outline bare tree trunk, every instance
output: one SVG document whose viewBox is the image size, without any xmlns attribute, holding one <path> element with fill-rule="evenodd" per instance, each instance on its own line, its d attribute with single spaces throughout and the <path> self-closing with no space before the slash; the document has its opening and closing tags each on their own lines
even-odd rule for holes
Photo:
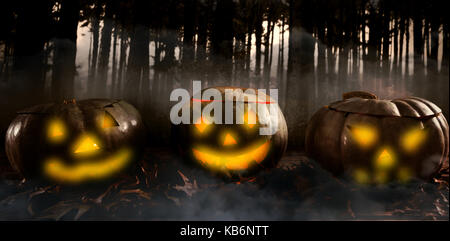
<svg viewBox="0 0 450 241">
<path fill-rule="evenodd" d="M 244 70 L 246 58 L 245 39 L 245 33 L 236 34 L 234 49 L 233 54 L 234 52 L 234 73 L 232 81 L 232 85 L 239 86 L 240 86 L 241 82 L 241 76 L 243 77 L 245 71 Z"/>
<path fill-rule="evenodd" d="M 392 73 L 394 77 L 394 86 L 397 90 L 399 87 L 399 81 L 398 83 L 399 78 L 397 77 L 398 75 L 398 49 L 399 51 L 398 41 L 399 35 L 398 37 L 399 31 L 399 23 L 398 18 L 395 14 L 394 16 L 393 37 L 393 58 L 392 69 L 393 69 Z"/>
<path fill-rule="evenodd" d="M 193 62 L 194 58 L 194 47 L 193 42 L 195 26 L 196 6 L 196 0 L 184 0 L 184 16 L 183 43 L 183 64 L 188 64 Z"/>
<path fill-rule="evenodd" d="M 448 26 L 448 21 L 444 21 L 443 26 L 443 42 L 442 46 L 443 50 L 442 57 L 442 68 L 441 66 L 442 71 L 447 71 L 448 74 L 449 66 L 450 47 L 450 34 Z"/>
<path fill-rule="evenodd" d="M 313 80 L 314 64 L 314 46 L 315 40 L 312 36 L 312 20 L 311 12 L 304 11 L 310 7 L 311 2 L 301 2 L 290 0 L 289 5 L 290 16 L 289 25 L 290 34 L 289 35 L 289 54 L 288 67 L 287 92 L 286 109 L 296 111 L 288 111 L 286 114 L 287 123 L 290 128 L 296 130 L 289 138 L 290 146 L 294 146 L 303 147 L 304 143 L 304 138 L 308 116 L 309 87 Z"/>
<path fill-rule="evenodd" d="M 414 42 L 414 80 L 415 92 L 419 95 L 423 94 L 422 88 L 418 86 L 422 86 L 424 78 L 424 70 L 425 68 L 423 60 L 424 56 L 424 38 L 422 32 L 423 28 L 422 17 L 416 13 L 414 16 L 413 40 Z"/>
<path fill-rule="evenodd" d="M 263 77 L 261 80 L 265 82 L 263 83 L 261 83 L 265 89 L 269 81 L 269 64 L 270 44 L 270 38 L 272 21 L 271 21 L 270 17 L 268 17 L 267 24 L 267 30 L 265 35 L 264 36 L 264 54 L 263 73 Z"/>
<path fill-rule="evenodd" d="M 283 65 L 284 67 L 284 38 L 285 24 L 285 20 L 283 15 L 282 23 L 279 36 L 280 36 L 280 41 L 278 57 L 277 71 L 277 75 L 279 79 L 282 79 L 282 75 L 284 70 Z"/>
<path fill-rule="evenodd" d="M 406 46 L 405 53 L 405 72 L 406 78 L 405 78 L 407 81 L 405 85 L 405 89 L 409 89 L 411 82 L 409 79 L 410 53 L 410 47 L 409 49 L 410 41 L 410 22 L 408 17 L 406 20 L 406 24 L 405 29 L 406 27 L 405 42 L 406 42 L 405 45 Z"/>
<path fill-rule="evenodd" d="M 17 102 L 26 102 L 32 96 L 40 100 L 44 98 L 44 79 L 42 78 L 44 69 L 43 62 L 43 50 L 45 43 L 45 39 L 48 35 L 49 23 L 49 17 L 51 10 L 51 2 L 47 1 L 41 2 L 34 1 L 19 5 L 16 10 L 15 14 L 16 20 L 15 33 L 13 36 L 13 54 L 12 76 L 11 88 L 14 92 L 13 96 L 17 97 Z M 19 105 L 15 101 L 12 105 Z M 24 106 L 19 107 L 23 108 Z"/>
<path fill-rule="evenodd" d="M 401 66 L 402 66 L 403 56 L 403 50 L 405 30 L 405 25 L 406 20 L 401 17 L 399 17 L 399 49 L 397 65 L 396 67 L 400 70 Z"/>
<path fill-rule="evenodd" d="M 338 68 L 339 74 L 338 72 L 339 80 L 339 86 L 345 90 L 346 91 L 347 91 L 348 79 L 348 47 L 346 46 L 344 46 L 339 48 L 339 70 Z"/>
<path fill-rule="evenodd" d="M 199 2 L 199 14 L 196 16 L 198 17 L 197 32 L 198 36 L 197 41 L 197 47 L 196 60 L 199 64 L 201 67 L 203 64 L 206 60 L 207 47 L 208 27 L 209 16 L 208 13 L 209 9 L 208 6 L 204 5 L 203 3 Z"/>
<path fill-rule="evenodd" d="M 134 26 L 130 42 L 130 47 L 127 66 L 126 77 L 126 96 L 129 101 L 136 106 L 140 106 L 141 94 L 143 89 L 148 89 L 149 59 L 149 44 L 150 40 L 149 31 L 147 23 L 147 13 L 149 6 L 149 2 L 142 1 L 144 2 L 136 1 L 134 7 L 133 20 Z"/>
<path fill-rule="evenodd" d="M 263 29 L 262 24 L 263 13 L 262 10 L 261 2 L 256 3 L 256 10 L 255 35 L 255 45 L 256 49 L 255 58 L 255 75 L 259 76 L 260 75 L 261 67 L 261 42 Z"/>
<path fill-rule="evenodd" d="M 351 61 L 352 67 L 351 65 L 352 74 L 351 78 L 352 82 L 351 89 L 359 89 L 359 86 L 357 86 L 359 73 L 358 69 L 359 65 L 358 57 L 359 47 L 359 42 L 360 42 L 359 38 L 359 34 L 361 31 L 360 26 L 359 24 L 355 24 L 352 28 L 352 47 L 351 45 L 352 51 L 352 63 Z M 359 10 L 356 6 L 352 9 L 357 13 L 352 14 L 354 21 L 358 23 L 361 23 L 361 18 Z"/>
<path fill-rule="evenodd" d="M 281 99 L 279 100 L 281 108 L 284 110 L 285 105 L 286 101 L 286 80 L 284 76 L 284 45 L 285 37 L 284 39 L 285 25 L 285 16 L 282 16 L 281 35 L 280 33 L 281 39 L 281 43 L 279 51 L 278 60 L 278 70 L 277 77 L 280 83 L 279 92 L 280 90 L 279 96 Z"/>
<path fill-rule="evenodd" d="M 117 23 L 115 23 L 114 30 L 113 43 L 112 70 L 112 75 L 111 86 L 109 96 L 113 98 L 114 98 L 115 88 L 116 88 L 117 76 L 117 58 L 116 60 L 117 52 L 117 43 L 118 27 L 119 27 Z"/>
<path fill-rule="evenodd" d="M 247 35 L 246 53 L 246 62 L 245 66 L 246 66 L 247 77 L 249 76 L 251 68 L 250 65 L 251 61 L 251 57 L 252 39 L 252 31 L 250 26 Z"/>
<path fill-rule="evenodd" d="M 366 64 L 365 62 L 366 58 L 367 41 L 366 38 L 366 25 L 367 27 L 366 20 L 366 13 L 365 15 L 366 9 L 366 3 L 364 2 L 365 3 L 361 5 L 360 11 L 361 25 L 361 30 L 362 40 L 360 54 L 360 59 L 357 60 L 360 61 L 362 60 L 363 69 L 362 70 L 362 77 L 361 75 L 359 79 L 358 77 L 358 87 L 359 89 L 363 89 L 363 85 L 364 77 L 366 73 L 364 68 Z M 359 73 L 360 69 L 358 69 Z"/>
<path fill-rule="evenodd" d="M 378 63 L 379 58 L 377 58 L 377 53 L 378 47 L 381 43 L 379 16 L 373 6 L 371 6 L 369 14 L 369 20 L 368 25 L 369 29 L 368 52 L 364 61 L 364 71 L 365 79 L 370 81 L 365 81 L 363 85 L 365 89 L 373 90 L 377 89 L 377 84 L 376 82 L 378 69 L 379 64 Z"/>
<path fill-rule="evenodd" d="M 100 46 L 100 50 L 98 63 L 97 76 L 95 80 L 95 96 L 100 97 L 106 97 L 107 93 L 107 85 L 108 67 L 110 54 L 113 23 L 112 17 L 113 17 L 111 4 L 106 3 L 105 16 L 103 21 L 103 25 Z"/>
<path fill-rule="evenodd" d="M 436 95 L 435 90 L 436 86 L 439 89 L 444 89 L 444 88 L 448 89 L 448 75 L 446 76 L 445 80 L 443 81 L 438 74 L 438 56 L 439 34 L 439 29 L 440 25 L 439 21 L 439 17 L 434 14 L 428 17 L 429 19 L 429 24 L 426 29 L 426 32 L 428 36 L 428 40 L 427 43 L 429 50 L 426 50 L 429 54 L 427 58 L 427 81 L 428 83 L 425 88 L 427 96 L 423 97 L 430 98 Z M 445 96 L 448 96 L 448 93 L 443 95 L 443 92 L 439 92 L 439 99 L 445 99 Z M 447 82 L 447 86 L 443 85 L 444 81 L 446 82 Z M 432 12 L 439 11 L 437 10 Z"/>
<path fill-rule="evenodd" d="M 121 28 L 120 47 L 120 56 L 119 63 L 118 76 L 116 85 L 115 90 L 115 95 L 118 96 L 122 96 L 123 92 L 122 93 L 123 89 L 122 89 L 126 63 L 128 43 L 128 35 L 125 30 L 126 29 Z"/>
<path fill-rule="evenodd" d="M 221 85 L 228 83 L 231 79 L 232 75 L 233 33 L 233 22 L 234 2 L 231 0 L 220 0 L 217 4 L 211 39 L 212 56 L 213 62 L 216 68 L 216 71 L 213 77 L 215 79 L 213 83 Z"/>
<path fill-rule="evenodd" d="M 390 87 L 392 86 L 392 80 L 390 77 L 390 60 L 389 51 L 391 43 L 390 28 L 390 10 L 388 6 L 389 5 L 383 4 L 381 6 L 383 9 L 384 14 L 383 15 L 383 41 L 382 62 L 382 74 L 385 86 L 380 86 L 381 88 Z"/>
<path fill-rule="evenodd" d="M 155 38 L 155 53 L 153 69 L 154 69 L 154 74 L 152 90 L 152 102 L 157 103 L 159 99 L 160 90 L 161 86 L 160 74 L 161 56 L 162 42 L 161 44 L 159 35 L 160 36 L 159 32 L 157 32 Z"/>
<path fill-rule="evenodd" d="M 404 61 L 403 56 L 404 50 L 403 52 L 404 46 L 403 48 L 404 43 L 405 33 L 405 29 L 406 23 L 405 25 L 406 20 L 402 18 L 400 18 L 400 22 L 399 27 L 400 31 L 399 48 L 399 52 L 398 63 L 396 67 L 397 71 L 397 75 L 400 80 L 401 80 L 400 87 L 401 88 L 399 88 L 401 92 L 404 92 L 405 88 L 405 79 L 402 72 L 403 65 Z M 406 63 L 405 66 L 407 66 Z"/>
<path fill-rule="evenodd" d="M 53 62 L 52 81 L 52 98 L 55 100 L 61 100 L 74 97 L 74 79 L 76 72 L 75 60 L 76 56 L 76 47 L 77 31 L 79 15 L 79 6 L 77 1 L 66 0 L 61 2 L 61 15 L 58 25 L 58 32 L 57 39 L 55 39 L 55 49 Z"/>
<path fill-rule="evenodd" d="M 326 55 L 325 49 L 326 51 L 326 46 L 324 42 L 325 38 L 325 25 L 323 24 L 317 26 L 317 36 L 319 40 L 318 43 L 318 54 L 317 59 L 318 57 L 317 68 L 318 90 L 321 93 L 328 93 L 327 89 L 328 87 L 327 83 L 326 70 Z M 324 101 L 326 101 L 326 97 Z"/>
<path fill-rule="evenodd" d="M 145 32 L 143 38 L 143 45 L 140 49 L 142 52 L 141 60 L 142 72 L 141 80 L 142 86 L 139 92 L 139 94 L 142 99 L 144 105 L 150 102 L 150 99 L 151 95 L 147 94 L 150 90 L 150 68 L 149 57 L 150 59 L 149 52 L 149 31 L 146 27 Z"/>
<path fill-rule="evenodd" d="M 438 20 L 433 16 L 431 17 L 433 18 L 430 23 L 431 37 L 430 41 L 431 39 L 430 53 L 429 57 L 427 61 L 428 71 L 430 73 L 437 73 L 438 64 L 437 66 L 438 59 L 438 55 L 439 35 L 439 30 L 440 24 Z"/>
<path fill-rule="evenodd" d="M 90 65 L 89 69 L 90 71 L 88 74 L 88 93 L 89 95 L 93 95 L 95 89 L 96 83 L 97 64 L 98 57 L 99 37 L 99 31 L 100 27 L 99 27 L 101 11 L 102 11 L 102 6 L 98 3 L 97 3 L 94 9 L 95 15 L 91 20 L 91 28 L 93 40 L 92 52 Z"/>
<path fill-rule="evenodd" d="M 274 37 L 275 21 L 272 22 L 271 33 L 272 31 L 271 35 L 270 46 L 269 45 L 270 51 L 269 60 L 267 74 L 268 76 L 267 87 L 265 88 L 269 89 L 270 87 L 271 70 L 272 66 L 273 52 L 273 45 Z"/>
<path fill-rule="evenodd" d="M 144 68 L 147 64 L 148 67 L 149 37 L 149 32 L 147 28 L 143 25 L 139 25 L 135 27 L 131 40 L 130 45 L 130 52 L 129 52 L 127 69 L 126 78 L 126 95 L 132 104 L 139 105 L 139 99 L 143 82 L 148 81 L 148 73 L 144 72 Z"/>
</svg>

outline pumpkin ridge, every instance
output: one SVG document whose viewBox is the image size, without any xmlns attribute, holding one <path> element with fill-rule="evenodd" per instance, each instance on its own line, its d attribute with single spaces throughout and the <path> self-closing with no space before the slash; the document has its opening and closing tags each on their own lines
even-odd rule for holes
<svg viewBox="0 0 450 241">
<path fill-rule="evenodd" d="M 113 105 L 118 103 L 122 101 L 120 100 L 116 100 L 108 104 L 103 106 L 102 108 L 113 107 Z"/>
<path fill-rule="evenodd" d="M 389 100 L 368 99 L 356 98 L 353 98 L 342 101 L 339 101 L 328 105 L 335 110 L 353 113 L 359 113 L 376 115 L 385 116 L 402 116 L 399 112 L 394 103 Z"/>
<path fill-rule="evenodd" d="M 421 117 L 424 116 L 428 116 L 437 114 L 429 107 L 429 106 L 422 101 L 417 99 L 409 98 L 405 98 L 407 99 L 402 99 L 409 104 L 419 113 Z"/>
<path fill-rule="evenodd" d="M 439 124 L 442 129 L 444 138 L 444 157 L 443 155 L 444 159 L 442 161 L 441 168 L 445 161 L 448 161 L 449 149 L 449 129 L 448 124 L 441 114 L 437 119 Z"/>
<path fill-rule="evenodd" d="M 447 140 L 447 133 L 444 129 L 440 120 L 440 118 L 437 118 L 436 123 L 437 121 L 440 130 L 439 134 L 442 138 L 444 146 L 444 151 L 441 156 L 438 169 L 439 171 L 444 163 L 445 159 L 448 154 L 447 149 L 448 144 L 446 140 Z"/>
<path fill-rule="evenodd" d="M 395 104 L 399 110 L 402 110 L 402 116 L 406 117 L 411 115 L 413 113 L 414 116 L 411 116 L 415 118 L 420 118 L 421 116 L 421 114 L 411 105 L 407 102 L 401 99 L 397 99 L 390 101 Z M 405 108 L 400 105 L 404 105 L 407 109 L 408 110 L 403 109 Z M 407 111 L 412 112 L 408 114 L 406 113 L 405 112 Z"/>
<path fill-rule="evenodd" d="M 327 108 L 331 110 L 343 113 L 353 114 L 357 114 L 370 116 L 381 117 L 400 118 L 409 118 L 419 120 L 426 120 L 432 118 L 437 117 L 441 115 L 441 113 L 439 113 L 431 115 L 427 115 L 418 117 L 406 116 L 396 116 L 384 115 L 367 113 L 357 112 L 353 112 L 338 110 L 332 107 L 328 106 Z"/>
<path fill-rule="evenodd" d="M 400 116 L 403 116 L 401 112 L 400 111 L 400 110 L 397 105 L 397 104 L 391 101 L 388 102 L 392 103 L 396 110 L 396 112 L 398 112 Z"/>
<path fill-rule="evenodd" d="M 442 112 L 443 111 L 432 103 L 424 99 L 416 97 L 410 97 L 410 99 L 413 99 L 418 101 L 426 105 L 433 113 L 437 114 Z"/>
</svg>

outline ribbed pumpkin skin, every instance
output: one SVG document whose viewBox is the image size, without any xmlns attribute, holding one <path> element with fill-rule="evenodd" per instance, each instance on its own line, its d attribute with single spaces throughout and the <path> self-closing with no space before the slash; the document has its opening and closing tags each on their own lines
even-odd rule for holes
<svg viewBox="0 0 450 241">
<path fill-rule="evenodd" d="M 64 101 L 64 103 L 52 103 L 35 106 L 19 112 L 17 116 L 11 123 L 7 131 L 5 145 L 6 153 L 12 167 L 26 178 L 42 178 L 42 166 L 45 159 L 49 157 L 57 157 L 67 161 L 69 164 L 77 161 L 72 158 L 73 149 L 73 145 L 76 140 L 85 133 L 89 133 L 102 141 L 101 151 L 102 155 L 108 155 L 118 149 L 126 146 L 132 148 L 134 155 L 138 153 L 140 149 L 139 145 L 143 138 L 144 133 L 144 126 L 140 115 L 134 107 L 124 101 L 103 99 L 88 99 L 90 100 L 72 101 Z M 58 118 L 64 125 L 67 130 L 67 139 L 57 146 L 50 143 L 47 132 L 47 128 L 49 121 L 54 118 Z M 104 115 L 106 112 L 111 115 L 117 123 L 118 126 L 111 127 L 108 131 L 102 131 L 98 125 L 97 118 Z"/>
<path fill-rule="evenodd" d="M 408 168 L 411 172 L 411 176 L 427 180 L 433 177 L 440 168 L 444 161 L 448 161 L 449 145 L 449 131 L 448 124 L 441 111 L 436 105 L 424 99 L 413 97 L 391 100 L 380 100 L 357 94 L 351 98 L 335 102 L 318 110 L 309 121 L 306 132 L 306 150 L 308 155 L 320 163 L 322 167 L 336 175 L 348 174 L 352 175 L 355 170 L 360 169 L 368 170 L 368 173 L 375 173 L 377 169 L 374 165 L 382 150 L 389 149 L 389 153 L 395 158 L 396 165 L 389 172 L 388 181 L 396 181 L 400 168 Z M 368 125 L 373 126 L 377 133 L 377 140 L 372 146 L 362 149 L 352 132 L 352 128 L 359 125 Z M 413 151 L 406 151 L 401 141 L 405 134 L 418 127 L 427 132 L 423 142 Z"/>
<path fill-rule="evenodd" d="M 211 131 L 200 135 L 194 124 L 181 124 L 172 126 L 172 136 L 174 144 L 186 162 L 186 163 L 196 165 L 224 178 L 226 180 L 240 180 L 251 176 L 264 169 L 269 169 L 275 166 L 281 158 L 285 151 L 287 146 L 288 135 L 286 123 L 285 119 L 277 103 L 276 104 L 275 112 L 270 114 L 270 116 L 275 115 L 278 119 L 278 126 L 275 134 L 271 135 L 259 135 L 258 132 L 261 126 L 259 122 L 250 133 L 246 131 L 244 124 L 211 124 Z M 258 142 L 264 141 L 263 140 L 270 142 L 270 149 L 264 160 L 256 165 L 252 165 L 247 169 L 240 170 L 218 169 L 213 170 L 194 157 L 193 150 L 199 146 L 206 146 L 211 149 L 220 153 L 239 152 Z M 236 144 L 229 147 L 224 147 L 222 138 L 224 133 L 234 133 L 236 138 Z M 246 88 L 230 87 L 213 87 L 221 92 L 222 96 L 222 100 L 224 100 L 225 89 L 241 89 L 245 92 Z M 233 113 L 236 113 L 236 100 L 233 103 Z M 225 115 L 225 103 L 222 107 L 223 119 Z M 211 102 L 202 102 L 202 109 Z M 189 104 L 192 108 L 193 102 L 192 98 Z M 244 106 L 247 106 L 247 102 L 245 102 Z M 268 100 L 271 98 L 266 96 Z"/>
</svg>

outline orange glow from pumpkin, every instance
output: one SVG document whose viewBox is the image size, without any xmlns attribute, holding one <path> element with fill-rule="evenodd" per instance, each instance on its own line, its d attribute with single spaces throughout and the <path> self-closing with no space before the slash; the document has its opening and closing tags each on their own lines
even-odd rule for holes
<svg viewBox="0 0 450 241">
<path fill-rule="evenodd" d="M 56 158 L 49 158 L 44 164 L 44 171 L 45 175 L 52 179 L 60 182 L 73 183 L 79 183 L 83 181 L 104 179 L 124 169 L 124 168 L 131 159 L 132 154 L 129 149 L 121 149 L 116 153 L 105 159 L 86 162 L 80 164 L 70 165 L 65 164 L 63 160 Z"/>
<path fill-rule="evenodd" d="M 358 168 L 353 173 L 353 177 L 355 181 L 359 184 L 366 184 L 370 183 L 370 176 L 368 171 L 364 169 Z"/>
<path fill-rule="evenodd" d="M 226 146 L 233 145 L 237 144 L 237 143 L 235 139 L 236 138 L 233 138 L 231 134 L 227 133 L 224 139 L 224 141 L 223 145 Z"/>
<path fill-rule="evenodd" d="M 379 170 L 388 170 L 393 168 L 396 164 L 396 160 L 394 155 L 392 151 L 388 148 L 383 148 L 382 150 L 375 161 L 375 167 Z"/>
<path fill-rule="evenodd" d="M 101 127 L 104 128 L 109 128 L 114 126 L 118 126 L 118 124 L 114 119 L 109 113 L 105 112 L 104 116 L 103 117 Z"/>
<path fill-rule="evenodd" d="M 64 124 L 61 120 L 57 119 L 55 119 L 51 121 L 48 128 L 47 134 L 50 140 L 50 141 L 57 142 L 64 140 L 65 138 L 66 129 Z"/>
<path fill-rule="evenodd" d="M 100 148 L 96 139 L 91 136 L 87 135 L 83 136 L 77 141 L 76 147 L 74 153 L 90 153 L 100 149 Z"/>
<path fill-rule="evenodd" d="M 244 117 L 244 121 L 246 125 L 250 128 L 252 128 L 256 125 L 257 119 L 256 113 L 252 111 L 248 111 L 245 115 Z"/>
<path fill-rule="evenodd" d="M 375 172 L 374 180 L 376 184 L 386 184 L 389 180 L 389 172 L 385 170 L 379 170 Z"/>
<path fill-rule="evenodd" d="M 198 130 L 201 134 L 202 133 L 205 131 L 209 124 L 208 124 L 207 120 L 203 117 L 200 118 L 196 121 L 194 125 Z"/>
<path fill-rule="evenodd" d="M 406 183 L 411 180 L 411 179 L 413 175 L 411 169 L 407 167 L 400 167 L 397 173 L 397 180 L 398 178 L 399 182 Z"/>
<path fill-rule="evenodd" d="M 359 125 L 357 126 L 352 126 L 350 129 L 353 137 L 361 147 L 366 148 L 370 147 L 371 146 L 377 141 L 378 137 L 377 131 L 374 127 L 366 125 Z"/>
<path fill-rule="evenodd" d="M 243 170 L 247 169 L 252 165 L 260 163 L 265 159 L 269 151 L 270 147 L 270 141 L 267 141 L 262 144 L 252 146 L 243 151 L 231 153 L 226 153 L 214 151 L 208 148 L 204 148 L 192 149 L 194 157 L 204 165 L 212 169 L 221 170 L 225 169 L 232 170 Z"/>
<path fill-rule="evenodd" d="M 425 141 L 426 137 L 426 132 L 422 129 L 418 128 L 407 131 L 402 137 L 401 136 L 400 143 L 401 145 L 404 150 L 411 153 L 418 149 L 419 146 Z"/>
</svg>

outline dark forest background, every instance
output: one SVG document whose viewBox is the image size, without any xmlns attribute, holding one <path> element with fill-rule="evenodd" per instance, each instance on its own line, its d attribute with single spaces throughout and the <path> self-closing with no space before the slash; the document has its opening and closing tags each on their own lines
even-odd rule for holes
<svg viewBox="0 0 450 241">
<path fill-rule="evenodd" d="M 179 87 L 190 89 L 192 80 L 202 80 L 202 87 L 221 85 L 279 89 L 279 101 L 287 118 L 291 145 L 302 145 L 305 126 L 309 118 L 319 107 L 341 98 L 343 92 L 354 90 L 370 91 L 384 98 L 396 98 L 411 95 L 427 98 L 440 106 L 448 119 L 449 47 L 448 11 L 444 0 L 399 0 L 395 1 L 345 0 L 176 0 L 133 1 L 127 0 L 45 0 L 32 1 L 16 0 L 2 3 L 0 10 L 0 127 L 3 133 L 17 110 L 31 105 L 74 98 L 80 99 L 96 97 L 123 98 L 139 108 L 149 128 L 150 139 L 156 143 L 168 143 L 170 124 L 168 117 L 170 108 L 169 93 Z"/>
</svg>

